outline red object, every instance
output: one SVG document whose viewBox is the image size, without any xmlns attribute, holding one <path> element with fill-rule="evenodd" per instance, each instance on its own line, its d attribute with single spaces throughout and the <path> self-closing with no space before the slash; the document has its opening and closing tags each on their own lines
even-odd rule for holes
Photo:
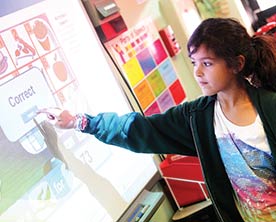
<svg viewBox="0 0 276 222">
<path fill-rule="evenodd" d="M 175 56 L 179 51 L 180 53 L 180 46 L 178 42 L 175 37 L 174 33 L 171 27 L 172 26 L 168 26 L 159 31 L 159 33 L 163 42 L 167 49 L 169 54 L 171 57 Z"/>
<path fill-rule="evenodd" d="M 273 15 L 266 19 L 266 20 L 268 23 L 271 22 L 275 21 L 276 23 L 276 14 Z"/>
<path fill-rule="evenodd" d="M 99 37 L 102 42 L 104 43 L 118 36 L 127 30 L 127 27 L 119 11 L 119 9 L 117 5 L 114 0 L 85 0 L 87 1 L 83 1 L 85 9 L 94 26 Z"/>
<path fill-rule="evenodd" d="M 179 80 L 176 80 L 169 88 L 170 91 L 176 104 L 177 105 L 181 103 L 186 97 L 185 91 L 184 90 Z"/>
<path fill-rule="evenodd" d="M 102 41 L 105 42 L 106 42 L 116 37 L 126 31 L 127 31 L 127 28 L 125 23 L 122 17 L 117 13 L 116 15 L 112 16 L 112 19 L 107 20 L 103 22 L 98 26 L 96 26 L 96 29 L 97 33 Z"/>
<path fill-rule="evenodd" d="M 276 36 L 276 21 L 272 21 L 261 27 L 256 31 L 255 35 L 259 35 L 270 34 L 274 36 L 275 38 Z"/>
<path fill-rule="evenodd" d="M 160 166 L 160 170 L 163 177 L 167 183 L 171 192 L 176 203 L 179 208 L 194 203 L 202 201 L 208 198 L 208 196 L 201 169 L 199 160 L 197 157 L 193 157 L 177 155 L 168 155 L 165 160 L 161 162 Z"/>
</svg>

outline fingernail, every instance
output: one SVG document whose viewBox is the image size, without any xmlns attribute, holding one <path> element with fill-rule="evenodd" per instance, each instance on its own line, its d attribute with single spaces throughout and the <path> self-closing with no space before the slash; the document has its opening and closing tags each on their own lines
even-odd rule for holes
<svg viewBox="0 0 276 222">
<path fill-rule="evenodd" d="M 55 118 L 55 116 L 51 114 L 48 114 L 47 116 L 50 120 L 54 120 Z"/>
</svg>

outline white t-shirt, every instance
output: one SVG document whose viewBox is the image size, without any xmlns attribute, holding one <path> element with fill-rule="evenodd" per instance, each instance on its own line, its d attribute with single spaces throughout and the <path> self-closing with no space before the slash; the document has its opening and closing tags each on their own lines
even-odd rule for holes
<svg viewBox="0 0 276 222">
<path fill-rule="evenodd" d="M 276 221 L 276 165 L 271 153 L 261 120 L 258 114 L 255 122 L 247 126 L 238 126 L 229 121 L 225 116 L 222 111 L 218 101 L 215 104 L 214 121 L 215 133 L 217 138 L 220 154 L 230 181 L 234 190 L 236 203 L 238 209 L 245 222 L 269 222 Z"/>
</svg>

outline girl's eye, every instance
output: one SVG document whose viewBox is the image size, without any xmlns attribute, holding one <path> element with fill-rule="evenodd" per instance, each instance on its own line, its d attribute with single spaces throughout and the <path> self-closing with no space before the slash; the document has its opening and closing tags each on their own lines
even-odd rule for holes
<svg viewBox="0 0 276 222">
<path fill-rule="evenodd" d="M 212 65 L 212 63 L 210 62 L 203 62 L 204 66 L 208 67 Z"/>
<path fill-rule="evenodd" d="M 202 62 L 202 66 L 203 65 L 206 67 L 208 67 L 212 65 L 212 63 L 210 62 L 204 61 L 206 62 Z M 195 61 L 191 61 L 191 64 L 195 67 L 197 64 Z"/>
<path fill-rule="evenodd" d="M 194 67 L 195 65 L 195 61 L 191 61 L 191 63 Z"/>
</svg>

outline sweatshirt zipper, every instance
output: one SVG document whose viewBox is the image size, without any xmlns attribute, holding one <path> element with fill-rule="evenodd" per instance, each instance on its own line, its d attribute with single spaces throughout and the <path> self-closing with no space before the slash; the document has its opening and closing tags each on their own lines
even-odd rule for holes
<svg viewBox="0 0 276 222">
<path fill-rule="evenodd" d="M 201 159 L 199 158 L 201 171 L 202 171 L 206 187 L 210 196 L 210 198 L 212 201 L 214 208 L 215 208 L 221 222 L 224 222 L 223 218 L 220 213 L 216 205 L 213 200 L 214 200 L 214 199 L 211 192 L 210 193 L 210 189 L 209 187 L 207 182 L 206 184 L 206 181 L 203 169 L 202 170 L 202 166 Z M 190 114 L 190 126 L 192 134 L 193 139 L 195 146 L 197 154 L 198 158 L 199 156 L 199 154 L 198 147 L 195 139 L 195 135 L 192 123 L 192 117 Z"/>
</svg>

